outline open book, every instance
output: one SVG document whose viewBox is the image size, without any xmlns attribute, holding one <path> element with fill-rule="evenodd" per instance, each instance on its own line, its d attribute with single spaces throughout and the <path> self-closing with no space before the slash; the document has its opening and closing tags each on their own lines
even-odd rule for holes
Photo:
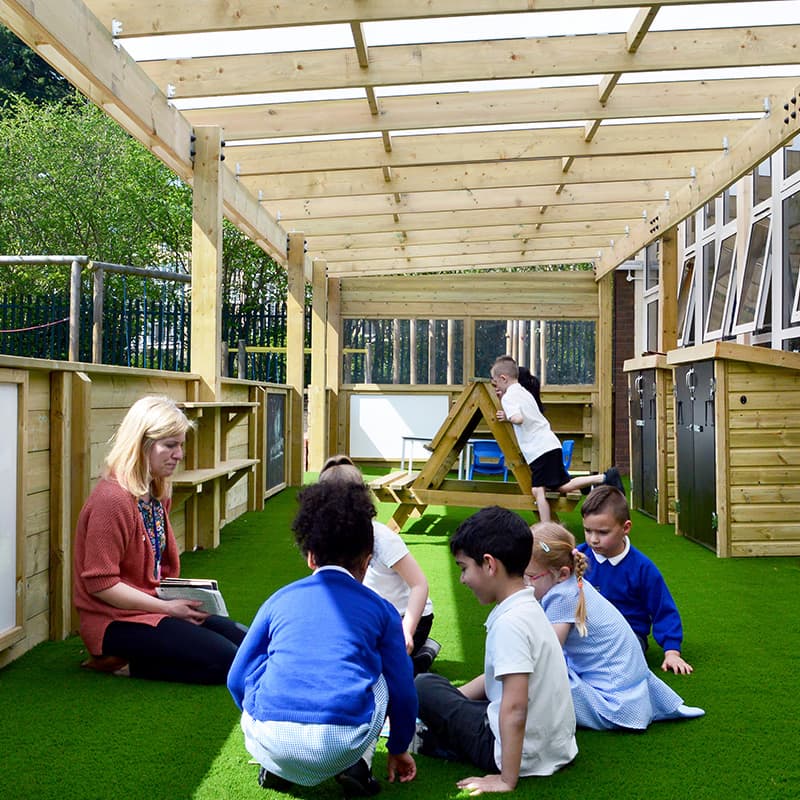
<svg viewBox="0 0 800 800">
<path fill-rule="evenodd" d="M 168 578 L 163 578 L 156 590 L 158 597 L 168 600 L 175 599 L 186 599 L 202 601 L 201 610 L 207 613 L 224 616 L 229 616 L 225 602 L 218 588 L 217 581 L 212 579 Z"/>
</svg>

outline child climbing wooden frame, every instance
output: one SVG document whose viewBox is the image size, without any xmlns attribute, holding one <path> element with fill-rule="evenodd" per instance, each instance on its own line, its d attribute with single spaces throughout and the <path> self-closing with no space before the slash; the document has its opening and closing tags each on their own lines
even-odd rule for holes
<svg viewBox="0 0 800 800">
<path fill-rule="evenodd" d="M 518 447 L 511 425 L 497 420 L 496 413 L 501 406 L 490 383 L 487 379 L 473 379 L 466 387 L 453 404 L 447 417 L 427 447 L 431 452 L 431 456 L 419 472 L 401 470 L 374 480 L 370 485 L 378 501 L 399 503 L 389 524 L 394 530 L 400 530 L 409 518 L 420 516 L 428 505 L 481 507 L 494 504 L 513 509 L 537 511 L 531 492 L 531 473 Z M 448 478 L 462 451 L 482 420 L 503 451 L 507 465 L 517 482 L 462 481 Z M 548 499 L 554 511 L 572 509 L 582 497 L 578 492 L 566 496 L 548 492 Z"/>
</svg>

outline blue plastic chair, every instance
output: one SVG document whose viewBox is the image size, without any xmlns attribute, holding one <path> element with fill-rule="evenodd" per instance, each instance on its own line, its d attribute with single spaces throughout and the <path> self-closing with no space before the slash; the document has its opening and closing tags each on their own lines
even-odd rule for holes
<svg viewBox="0 0 800 800">
<path fill-rule="evenodd" d="M 508 481 L 508 472 L 503 453 L 496 441 L 487 440 L 485 441 L 476 441 L 472 446 L 472 457 L 468 471 L 468 479 L 472 481 L 474 472 L 484 474 L 503 474 L 504 481 Z"/>
<path fill-rule="evenodd" d="M 575 441 L 573 440 L 569 439 L 562 442 L 562 459 L 563 465 L 566 470 L 569 470 L 571 464 Z"/>
</svg>

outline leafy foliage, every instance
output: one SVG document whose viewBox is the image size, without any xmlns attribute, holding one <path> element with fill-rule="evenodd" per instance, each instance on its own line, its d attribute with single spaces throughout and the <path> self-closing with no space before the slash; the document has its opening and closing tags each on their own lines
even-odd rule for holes
<svg viewBox="0 0 800 800">
<path fill-rule="evenodd" d="M 0 26 L 0 99 L 5 94 L 19 94 L 38 102 L 59 100 L 73 96 L 72 89 L 66 79 L 53 69 L 42 59 L 22 42 L 7 28 Z M 0 115 L 4 107 L 0 104 Z"/>
<path fill-rule="evenodd" d="M 192 199 L 191 189 L 91 103 L 73 94 L 69 99 L 40 105 L 19 95 L 6 99 L 6 113 L 0 117 L 0 158 L 5 166 L 0 172 L 0 252 L 8 254 L 64 254 L 87 255 L 94 260 L 128 265 L 157 267 L 186 274 L 190 271 Z M 223 243 L 223 298 L 254 304 L 285 297 L 286 283 L 282 268 L 230 224 L 225 223 Z M 64 291 L 65 268 L 17 267 L 5 274 L 6 288 L 10 293 Z M 108 277 L 107 291 L 119 291 L 120 278 Z"/>
</svg>

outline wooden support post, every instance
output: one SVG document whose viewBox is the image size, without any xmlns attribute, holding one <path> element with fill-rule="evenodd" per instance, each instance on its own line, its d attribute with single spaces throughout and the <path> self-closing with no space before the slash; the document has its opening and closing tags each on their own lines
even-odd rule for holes
<svg viewBox="0 0 800 800">
<path fill-rule="evenodd" d="M 68 359 L 73 362 L 79 361 L 80 331 L 81 276 L 82 266 L 79 261 L 73 260 L 71 265 L 70 284 L 70 311 L 69 332 Z"/>
<path fill-rule="evenodd" d="M 418 384 L 417 373 L 417 319 L 411 319 L 410 322 L 409 348 L 410 354 L 410 373 L 409 382 L 412 386 Z"/>
<path fill-rule="evenodd" d="M 330 278 L 328 282 L 327 293 L 328 305 L 326 319 L 326 378 L 328 426 L 328 445 L 331 450 L 337 452 L 342 452 L 346 450 L 347 444 L 344 440 L 344 430 L 340 434 L 339 425 L 339 394 L 342 377 L 341 356 L 341 281 L 337 278 Z"/>
<path fill-rule="evenodd" d="M 428 319 L 428 335 L 427 339 L 428 353 L 427 384 L 435 384 L 436 366 L 435 330 L 435 319 Z"/>
<path fill-rule="evenodd" d="M 92 351 L 92 363 L 101 364 L 103 359 L 103 324 L 104 302 L 104 268 L 98 265 L 94 270 L 93 280 Z"/>
<path fill-rule="evenodd" d="M 201 376 L 200 396 L 202 400 L 215 400 L 219 398 L 220 372 L 220 345 L 222 328 L 221 311 L 222 244 L 222 192 L 221 165 L 222 135 L 218 126 L 197 126 L 196 131 L 193 191 L 192 247 L 192 302 L 190 369 Z"/>
<path fill-rule="evenodd" d="M 91 468 L 92 390 L 92 382 L 88 375 L 78 371 L 73 375 L 71 386 L 70 469 L 70 547 L 68 563 L 70 567 L 69 576 L 71 585 L 72 544 L 80 511 L 90 492 Z M 70 632 L 77 631 L 79 623 L 76 609 L 70 603 L 71 615 Z"/>
<path fill-rule="evenodd" d="M 240 379 L 245 379 L 247 370 L 247 360 L 246 341 L 243 339 L 239 339 L 237 349 L 237 377 Z"/>
<path fill-rule="evenodd" d="M 463 373 L 461 382 L 465 385 L 473 378 L 477 377 L 475 373 L 475 318 L 470 316 L 464 319 L 463 338 Z"/>
<path fill-rule="evenodd" d="M 49 585 L 50 596 L 49 633 L 51 640 L 60 640 L 69 635 L 71 628 L 71 595 L 70 574 L 71 552 L 71 495 L 70 488 L 72 473 L 71 460 L 72 372 L 52 371 L 50 377 L 50 540 Z"/>
<path fill-rule="evenodd" d="M 305 282 L 304 277 L 305 255 L 305 238 L 302 232 L 289 233 L 287 273 L 288 284 L 287 299 L 287 356 L 286 381 L 290 389 L 288 396 L 288 423 L 287 427 L 288 461 L 287 477 L 290 486 L 298 486 L 302 485 L 304 465 L 303 392 L 304 386 Z"/>
<path fill-rule="evenodd" d="M 455 334 L 455 321 L 452 319 L 447 319 L 447 363 L 446 367 L 447 371 L 447 381 L 448 385 L 453 385 L 454 381 L 454 361 L 455 349 L 454 344 Z"/>
<path fill-rule="evenodd" d="M 220 540 L 220 522 L 224 514 L 224 494 L 219 478 L 202 484 L 200 492 L 194 495 L 187 508 L 186 547 L 195 546 L 205 549 L 217 548 Z M 225 461 L 226 455 L 222 446 L 222 433 L 223 411 L 220 407 L 203 408 L 198 419 L 198 426 L 192 434 L 192 463 L 194 469 L 210 469 L 216 467 L 218 460 Z"/>
<path fill-rule="evenodd" d="M 613 375 L 613 295 L 614 289 L 613 272 L 604 276 L 598 283 L 597 359 L 596 372 L 598 389 L 596 407 L 596 433 L 598 443 L 597 454 L 600 463 L 590 465 L 594 471 L 607 469 L 611 465 L 613 457 L 613 380 L 608 378 Z"/>
<path fill-rule="evenodd" d="M 312 471 L 319 471 L 329 454 L 328 449 L 326 405 L 326 372 L 327 288 L 326 261 L 315 259 L 312 263 L 312 308 L 311 335 L 312 339 L 311 354 L 311 380 L 309 388 L 309 429 L 308 433 L 309 439 L 308 468 Z"/>
<path fill-rule="evenodd" d="M 673 227 L 665 233 L 661 240 L 659 278 L 659 310 L 660 320 L 658 338 L 658 350 L 663 353 L 677 348 L 677 307 L 678 265 L 677 227 Z"/>
<path fill-rule="evenodd" d="M 249 392 L 249 400 L 260 403 L 252 416 L 248 431 L 248 458 L 255 458 L 259 460 L 254 469 L 248 475 L 248 510 L 256 511 L 263 510 L 265 503 L 266 484 L 267 444 L 266 424 L 267 420 L 267 397 L 265 388 L 261 386 L 251 386 Z"/>
<path fill-rule="evenodd" d="M 401 366 L 401 324 L 398 318 L 392 319 L 392 384 L 400 384 Z"/>
</svg>

